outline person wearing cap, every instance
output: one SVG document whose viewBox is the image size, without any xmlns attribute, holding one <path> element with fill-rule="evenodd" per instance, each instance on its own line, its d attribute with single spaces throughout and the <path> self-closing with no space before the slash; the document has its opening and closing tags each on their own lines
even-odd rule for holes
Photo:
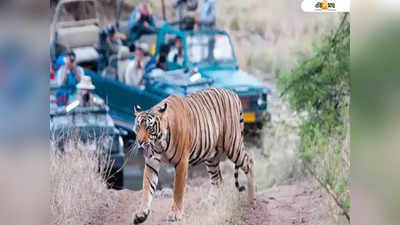
<svg viewBox="0 0 400 225">
<path fill-rule="evenodd" d="M 117 33 L 116 28 L 112 25 L 108 25 L 107 28 L 107 34 L 108 52 L 109 50 L 108 55 L 114 55 L 118 54 L 120 48 L 122 44 L 119 33 Z"/>
<path fill-rule="evenodd" d="M 101 29 L 99 33 L 99 41 L 97 45 L 97 50 L 99 54 L 97 66 L 98 71 L 96 71 L 104 76 L 116 77 L 118 66 L 118 55 L 122 47 L 122 43 L 121 39 L 124 35 L 117 32 L 116 28 L 112 25 L 109 25 Z"/>
<path fill-rule="evenodd" d="M 84 74 L 84 69 L 77 65 L 76 56 L 74 52 L 70 51 L 65 56 L 65 65 L 61 66 L 57 72 L 57 83 L 60 87 L 56 95 L 56 99 L 57 105 L 63 105 L 67 104 L 69 98 L 75 94 L 76 94 L 76 86 L 79 81 Z"/>
<path fill-rule="evenodd" d="M 128 85 L 137 86 L 141 86 L 142 84 L 142 80 L 144 73 L 147 60 L 144 55 L 148 52 L 148 45 L 145 43 L 141 43 L 136 46 L 134 54 L 135 54 L 134 60 L 131 61 L 127 66 L 124 78 L 125 83 Z"/>
<path fill-rule="evenodd" d="M 97 105 L 101 105 L 105 103 L 104 102 L 102 99 L 96 98 L 93 96 L 92 92 L 95 88 L 96 87 L 92 84 L 91 80 L 92 79 L 88 76 L 83 75 L 81 80 L 76 86 L 76 87 L 78 90 L 78 98 L 80 105 L 85 106 Z"/>
<path fill-rule="evenodd" d="M 97 50 L 99 54 L 98 61 L 98 73 L 101 75 L 110 62 L 115 71 L 117 67 L 117 62 L 116 58 L 109 62 L 109 61 L 113 55 L 114 56 L 118 55 L 122 45 L 122 41 L 121 40 L 125 38 L 123 34 L 117 32 L 116 28 L 112 25 L 108 25 L 100 30 L 99 35 L 99 40 L 97 46 Z"/>
<path fill-rule="evenodd" d="M 142 2 L 133 11 L 130 16 L 130 18 L 128 24 L 129 31 L 130 31 L 128 39 L 129 42 L 132 43 L 140 39 L 140 37 L 144 34 L 152 34 L 156 32 L 156 27 L 155 20 L 151 12 L 151 10 L 147 3 Z"/>
<path fill-rule="evenodd" d="M 96 48 L 99 55 L 97 65 L 97 70 L 98 74 L 101 74 L 108 64 L 108 39 L 107 41 L 108 37 L 107 27 L 105 27 L 101 29 L 99 33 L 98 43 Z"/>
<path fill-rule="evenodd" d="M 205 30 L 214 29 L 216 24 L 216 0 L 203 0 L 200 12 L 200 20 L 196 22 L 199 26 L 201 30 Z"/>
<path fill-rule="evenodd" d="M 198 0 L 172 0 L 172 5 L 177 11 L 177 21 L 179 21 L 179 29 L 184 29 L 185 27 L 185 18 L 188 18 L 188 16 L 191 17 L 188 14 L 189 11 L 196 11 L 196 10 L 198 6 Z"/>
</svg>

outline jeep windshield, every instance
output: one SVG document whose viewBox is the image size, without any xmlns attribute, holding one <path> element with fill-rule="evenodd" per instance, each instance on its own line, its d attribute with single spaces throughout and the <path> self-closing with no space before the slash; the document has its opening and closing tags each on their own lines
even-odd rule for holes
<svg viewBox="0 0 400 225">
<path fill-rule="evenodd" d="M 233 49 L 229 38 L 226 34 L 214 33 L 194 33 L 187 36 L 186 39 L 187 49 L 187 53 L 188 61 L 193 64 L 197 65 L 202 64 L 218 64 L 228 62 L 234 62 L 235 60 Z"/>
</svg>

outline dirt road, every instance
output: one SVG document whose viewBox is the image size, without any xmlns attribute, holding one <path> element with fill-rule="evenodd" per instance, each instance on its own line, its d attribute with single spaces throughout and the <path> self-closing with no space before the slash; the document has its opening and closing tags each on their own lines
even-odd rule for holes
<svg viewBox="0 0 400 225">
<path fill-rule="evenodd" d="M 182 224 L 189 225 L 194 224 L 215 225 L 213 224 L 240 225 L 248 224 L 251 225 L 312 225 L 316 224 L 321 225 L 330 223 L 328 219 L 323 213 L 321 207 L 323 199 L 323 195 L 318 188 L 304 182 L 299 184 L 275 187 L 258 193 L 255 208 L 250 207 L 247 203 L 245 193 L 231 193 L 239 197 L 231 201 L 228 207 L 226 204 L 224 209 L 218 208 L 222 206 L 217 204 L 216 206 L 208 205 L 207 209 L 210 213 L 205 216 L 204 212 L 203 193 L 199 192 L 202 190 L 207 192 L 208 185 L 193 184 L 186 189 L 185 196 L 185 220 L 175 224 Z M 101 221 L 101 224 L 124 225 L 131 224 L 132 212 L 134 212 L 140 200 L 140 192 L 128 190 L 112 191 L 116 205 L 110 212 L 105 221 Z M 173 224 L 175 223 L 168 223 L 166 219 L 171 205 L 172 198 L 170 190 L 164 190 L 157 193 L 156 198 L 153 202 L 151 214 L 148 219 L 144 224 L 155 225 Z M 213 215 L 213 212 L 217 212 L 219 218 L 207 218 L 207 215 Z M 203 206 L 203 210 L 198 209 Z M 223 210 L 230 210 L 229 212 Z"/>
</svg>

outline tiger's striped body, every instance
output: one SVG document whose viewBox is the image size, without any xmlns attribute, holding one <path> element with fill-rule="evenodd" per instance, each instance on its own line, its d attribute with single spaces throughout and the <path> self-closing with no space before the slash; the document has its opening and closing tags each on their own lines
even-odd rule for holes
<svg viewBox="0 0 400 225">
<path fill-rule="evenodd" d="M 216 187 L 222 182 L 222 178 L 219 166 L 221 156 L 225 154 L 235 165 L 235 183 L 240 192 L 243 188 L 238 185 L 238 171 L 239 167 L 248 177 L 248 194 L 251 201 L 255 200 L 254 162 L 251 156 L 245 151 L 242 134 L 243 128 L 242 108 L 241 103 L 237 95 L 229 90 L 210 88 L 190 95 L 184 98 L 176 96 L 171 96 L 148 111 L 137 113 L 135 128 L 137 136 L 138 146 L 142 148 L 146 157 L 146 164 L 143 182 L 143 195 L 142 204 L 133 222 L 138 223 L 142 222 L 147 218 L 153 193 L 157 184 L 159 164 L 160 160 L 165 160 L 176 167 L 176 174 L 174 190 L 174 202 L 169 220 L 176 220 L 181 218 L 183 211 L 183 195 L 187 177 L 188 167 L 201 163 L 205 164 L 211 179 L 211 184 Z"/>
</svg>

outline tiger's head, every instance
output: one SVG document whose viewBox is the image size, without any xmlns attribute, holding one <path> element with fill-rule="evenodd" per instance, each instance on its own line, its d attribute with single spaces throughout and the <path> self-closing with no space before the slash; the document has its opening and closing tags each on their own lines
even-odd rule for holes
<svg viewBox="0 0 400 225">
<path fill-rule="evenodd" d="M 156 153 L 160 154 L 162 151 L 162 147 L 160 146 L 161 140 L 165 135 L 167 128 L 167 124 L 164 120 L 164 114 L 167 109 L 167 103 L 165 103 L 161 106 L 157 106 L 149 110 L 143 112 L 139 105 L 135 105 L 135 112 L 136 118 L 135 123 L 133 129 L 136 135 L 136 148 L 143 151 L 145 157 L 150 158 Z"/>
</svg>

